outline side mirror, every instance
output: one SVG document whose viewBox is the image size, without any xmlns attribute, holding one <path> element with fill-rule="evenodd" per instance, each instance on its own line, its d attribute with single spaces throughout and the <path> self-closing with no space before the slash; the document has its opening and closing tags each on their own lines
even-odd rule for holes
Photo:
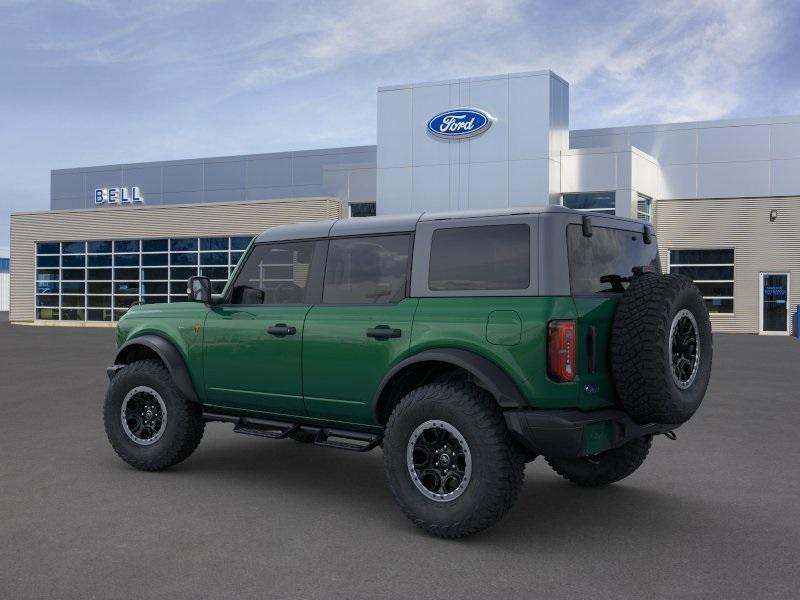
<svg viewBox="0 0 800 600">
<path fill-rule="evenodd" d="M 191 302 L 201 302 L 207 304 L 211 302 L 211 283 L 209 277 L 197 276 L 189 277 L 187 288 L 188 300 Z"/>
<path fill-rule="evenodd" d="M 264 303 L 265 293 L 262 289 L 241 285 L 234 288 L 232 296 L 232 304 L 251 305 L 259 305 Z"/>
</svg>

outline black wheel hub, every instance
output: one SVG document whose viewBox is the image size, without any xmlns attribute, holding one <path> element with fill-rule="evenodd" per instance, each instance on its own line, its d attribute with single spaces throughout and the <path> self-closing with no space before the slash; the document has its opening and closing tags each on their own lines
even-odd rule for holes
<svg viewBox="0 0 800 600">
<path fill-rule="evenodd" d="M 681 310 L 674 318 L 671 329 L 669 349 L 671 358 L 672 377 L 675 382 L 681 389 L 686 389 L 692 384 L 696 376 L 699 364 L 700 350 L 699 346 L 697 325 L 693 315 L 687 310 Z"/>
<path fill-rule="evenodd" d="M 454 499 L 464 491 L 471 471 L 471 457 L 465 441 L 459 432 L 450 425 L 440 421 L 429 421 L 416 429 L 409 443 L 409 471 L 416 486 L 425 496 L 438 501 L 448 501 Z"/>
<path fill-rule="evenodd" d="M 166 408 L 159 394 L 151 388 L 142 386 L 130 390 L 123 401 L 121 413 L 123 428 L 130 439 L 140 445 L 149 445 L 156 442 L 162 436 L 166 422 Z"/>
</svg>

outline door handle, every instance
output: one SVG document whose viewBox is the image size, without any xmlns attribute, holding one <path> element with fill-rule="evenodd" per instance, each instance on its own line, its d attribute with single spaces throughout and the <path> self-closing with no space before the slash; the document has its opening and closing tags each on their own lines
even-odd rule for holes
<svg viewBox="0 0 800 600">
<path fill-rule="evenodd" d="M 371 328 L 367 329 L 366 333 L 367 337 L 379 339 L 397 338 L 401 337 L 402 333 L 400 329 L 392 328 L 385 326 L 377 326 L 379 327 Z"/>
<path fill-rule="evenodd" d="M 267 333 L 271 335 L 279 336 L 294 335 L 296 334 L 296 328 L 293 326 L 287 326 L 284 324 L 277 324 L 267 328 Z"/>
</svg>

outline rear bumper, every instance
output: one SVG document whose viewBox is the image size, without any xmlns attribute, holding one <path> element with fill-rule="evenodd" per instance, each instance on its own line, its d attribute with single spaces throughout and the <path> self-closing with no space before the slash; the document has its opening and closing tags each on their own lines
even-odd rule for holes
<svg viewBox="0 0 800 600">
<path fill-rule="evenodd" d="M 654 424 L 637 424 L 625 412 L 615 409 L 605 409 L 588 412 L 573 410 L 539 410 L 519 409 L 504 411 L 506 423 L 513 436 L 526 447 L 529 452 L 549 457 L 576 458 L 591 455 L 621 446 L 635 438 L 672 431 L 678 427 L 677 425 Z"/>
</svg>

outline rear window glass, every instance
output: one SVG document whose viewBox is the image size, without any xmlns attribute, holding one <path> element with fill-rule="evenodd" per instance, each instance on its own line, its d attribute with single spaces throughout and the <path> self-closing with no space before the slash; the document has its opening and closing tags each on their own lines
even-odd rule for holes
<svg viewBox="0 0 800 600">
<path fill-rule="evenodd" d="M 435 291 L 464 290 L 508 290 L 527 289 L 530 284 L 530 227 L 524 224 L 440 228 L 432 234 L 429 274 L 429 289 Z"/>
<path fill-rule="evenodd" d="M 567 226 L 567 239 L 571 290 L 574 295 L 590 294 L 612 291 L 611 284 L 599 281 L 603 275 L 618 275 L 622 277 L 630 277 L 635 266 L 653 266 L 660 274 L 661 270 L 656 240 L 654 235 L 651 244 L 644 244 L 642 233 L 599 227 L 594 227 L 592 237 L 583 236 L 581 225 L 576 224 Z"/>
</svg>

